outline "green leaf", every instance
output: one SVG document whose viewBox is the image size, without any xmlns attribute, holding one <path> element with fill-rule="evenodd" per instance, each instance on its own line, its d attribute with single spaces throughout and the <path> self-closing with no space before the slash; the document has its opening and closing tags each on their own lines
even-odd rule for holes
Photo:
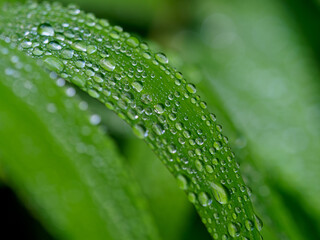
<svg viewBox="0 0 320 240">
<path fill-rule="evenodd" d="M 51 233 L 60 239 L 158 239 L 156 230 L 146 209 L 145 203 L 135 182 L 129 177 L 115 148 L 113 143 L 98 127 L 93 125 L 81 102 L 75 97 L 71 98 L 69 94 L 73 91 L 70 86 L 65 94 L 63 89 L 57 87 L 55 81 L 48 76 L 35 61 L 8 47 L 9 45 L 0 41 L 0 141 L 0 165 L 4 172 L 5 179 L 19 194 L 36 214 Z"/>
<path fill-rule="evenodd" d="M 186 82 L 181 73 L 169 66 L 167 57 L 161 53 L 154 54 L 144 43 L 126 33 L 118 26 L 110 26 L 107 21 L 97 19 L 91 14 L 86 14 L 74 7 L 64 8 L 57 4 L 42 3 L 38 5 L 34 3 L 5 8 L 1 15 L 1 37 L 34 58 L 41 58 L 49 69 L 55 71 L 62 77 L 78 86 L 92 97 L 98 99 L 115 112 L 131 126 L 135 134 L 146 141 L 176 178 L 180 187 L 187 193 L 189 199 L 195 206 L 213 238 L 242 237 L 253 239 L 260 239 L 259 222 L 254 212 L 244 183 L 239 172 L 239 167 L 227 143 L 228 139 L 221 134 L 221 127 L 216 122 L 215 116 L 209 113 L 205 102 L 201 101 L 195 86 Z M 245 228 L 246 221 L 257 227 Z M 169 195 L 166 201 L 170 201 Z"/>
</svg>

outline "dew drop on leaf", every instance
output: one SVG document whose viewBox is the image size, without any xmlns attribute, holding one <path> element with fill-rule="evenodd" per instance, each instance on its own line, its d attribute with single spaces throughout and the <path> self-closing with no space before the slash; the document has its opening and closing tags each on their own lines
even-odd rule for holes
<svg viewBox="0 0 320 240">
<path fill-rule="evenodd" d="M 165 54 L 161 53 L 157 53 L 156 55 L 155 53 L 155 57 L 157 61 L 163 64 L 168 64 L 169 61 Z"/>
<path fill-rule="evenodd" d="M 131 83 L 133 84 L 131 84 L 134 89 L 138 92 L 141 92 L 143 89 L 143 84 L 141 82 L 137 81 L 133 82 Z"/>
<path fill-rule="evenodd" d="M 163 104 L 157 104 L 153 107 L 155 107 L 155 112 L 159 114 L 162 114 L 165 110 L 165 108 Z"/>
<path fill-rule="evenodd" d="M 58 72 L 58 73 L 62 72 L 64 68 L 64 64 L 57 58 L 52 56 L 47 56 L 49 57 L 44 58 L 43 63 L 44 61 L 45 65 L 49 70 Z"/>
<path fill-rule="evenodd" d="M 133 131 L 136 136 L 141 139 L 142 139 L 148 136 L 148 132 L 145 127 L 141 124 L 135 124 L 133 127 Z"/>
<path fill-rule="evenodd" d="M 112 61 L 106 58 L 104 58 L 100 60 L 100 66 L 104 69 L 110 72 L 112 72 L 115 68 L 115 63 Z"/>
<path fill-rule="evenodd" d="M 227 228 L 228 226 L 228 232 L 232 238 L 234 238 L 238 236 L 239 236 L 240 230 L 240 229 L 235 223 L 229 222 Z"/>
<path fill-rule="evenodd" d="M 85 52 L 87 50 L 86 45 L 86 44 L 79 40 L 74 42 L 71 44 L 71 46 L 74 50 L 79 51 Z"/>
<path fill-rule="evenodd" d="M 187 91 L 190 93 L 196 93 L 196 89 L 195 85 L 191 84 L 187 84 L 186 87 Z"/>
<path fill-rule="evenodd" d="M 209 197 L 208 196 L 205 192 L 200 192 L 198 196 L 199 201 L 201 205 L 205 207 L 209 205 L 210 201 Z"/>
<path fill-rule="evenodd" d="M 229 195 L 227 190 L 223 185 L 212 182 L 210 182 L 210 186 L 212 187 L 214 197 L 218 203 L 223 204 L 227 204 L 229 199 Z"/>
<path fill-rule="evenodd" d="M 86 80 L 82 75 L 78 74 L 79 75 L 75 75 L 72 79 L 71 77 L 71 82 L 80 87 L 84 87 L 86 82 Z"/>
<path fill-rule="evenodd" d="M 42 35 L 43 36 L 54 36 L 55 32 L 53 28 L 50 24 L 46 23 L 41 24 L 39 25 L 37 30 L 38 34 Z"/>
<path fill-rule="evenodd" d="M 133 37 L 129 37 L 126 42 L 127 42 L 128 45 L 132 47 L 138 47 L 139 45 L 139 40 L 137 38 Z"/>
<path fill-rule="evenodd" d="M 245 219 L 245 226 L 248 231 L 252 231 L 254 229 L 254 225 L 252 221 L 247 219 L 246 221 Z"/>
<path fill-rule="evenodd" d="M 177 178 L 178 185 L 180 189 L 185 190 L 186 190 L 188 186 L 187 187 L 188 183 L 186 177 L 185 177 L 182 175 L 178 175 Z"/>
<path fill-rule="evenodd" d="M 254 224 L 257 230 L 260 231 L 261 231 L 262 227 L 263 227 L 263 223 L 261 219 L 256 215 L 254 215 Z"/>
</svg>

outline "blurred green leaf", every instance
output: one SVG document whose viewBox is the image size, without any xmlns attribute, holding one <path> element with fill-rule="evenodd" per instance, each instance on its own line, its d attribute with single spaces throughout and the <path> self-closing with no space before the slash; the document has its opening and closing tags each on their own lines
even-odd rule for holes
<svg viewBox="0 0 320 240">
<path fill-rule="evenodd" d="M 93 119 L 83 109 L 84 104 L 75 97 L 71 98 L 69 94 L 75 90 L 71 87 L 65 90 L 58 88 L 53 80 L 31 59 L 14 50 L 8 48 L 9 45 L 1 41 L 0 48 L 0 135 L 0 165 L 6 181 L 15 190 L 53 235 L 61 239 L 158 239 L 156 230 L 146 209 L 145 203 L 135 182 L 127 174 L 121 159 L 113 144 L 94 123 Z"/>
</svg>

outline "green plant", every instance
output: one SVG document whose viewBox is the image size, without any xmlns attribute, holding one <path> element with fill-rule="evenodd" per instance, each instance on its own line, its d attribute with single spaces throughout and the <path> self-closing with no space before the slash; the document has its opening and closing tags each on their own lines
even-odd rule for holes
<svg viewBox="0 0 320 240">
<path fill-rule="evenodd" d="M 209 113 L 206 103 L 200 99 L 195 85 L 188 83 L 180 72 L 171 66 L 165 54 L 152 52 L 146 43 L 123 31 L 121 27 L 110 25 L 107 20 L 97 18 L 92 14 L 86 14 L 73 4 L 66 8 L 57 3 L 30 3 L 4 5 L 0 18 L 0 69 L 1 83 L 0 127 L 1 136 L 0 161 L 3 179 L 12 186 L 37 214 L 48 230 L 60 239 L 159 239 L 165 235 L 158 231 L 147 202 L 140 190 L 141 180 L 150 181 L 151 177 L 138 169 L 139 175 L 133 178 L 131 170 L 117 151 L 110 137 L 97 125 L 100 120 L 97 115 L 87 116 L 90 111 L 102 113 L 104 107 L 96 102 L 101 102 L 131 126 L 134 134 L 146 142 L 176 179 L 179 187 L 186 192 L 188 200 L 194 204 L 212 239 L 261 239 L 262 222 L 254 212 L 249 196 L 251 190 L 247 188 L 241 177 L 238 164 L 229 146 L 228 139 L 222 135 L 222 126 L 216 123 L 215 115 Z M 276 227 L 268 223 L 265 234 L 271 239 L 284 230 L 287 236 L 303 239 L 286 210 L 279 194 L 275 191 L 266 199 L 258 193 L 256 204 L 264 216 L 270 217 Z M 243 159 L 244 175 L 255 189 L 271 183 L 268 177 L 256 178 L 259 166 L 253 159 L 254 154 L 244 152 L 232 143 Z M 227 131 L 236 140 L 239 130 L 230 120 L 228 110 L 224 109 L 218 97 L 209 99 L 224 121 Z M 187 76 L 190 71 L 189 64 L 174 57 L 175 63 L 185 69 Z M 209 59 L 200 40 L 194 49 Z M 208 62 L 203 58 L 203 68 L 210 69 L 212 61 Z M 192 71 L 200 78 L 204 78 L 200 72 Z M 172 201 L 169 194 L 164 201 Z M 187 40 L 184 44 L 187 50 L 189 44 Z M 232 101 L 232 95 L 225 102 Z M 47 73 L 42 68 L 52 72 Z"/>
</svg>

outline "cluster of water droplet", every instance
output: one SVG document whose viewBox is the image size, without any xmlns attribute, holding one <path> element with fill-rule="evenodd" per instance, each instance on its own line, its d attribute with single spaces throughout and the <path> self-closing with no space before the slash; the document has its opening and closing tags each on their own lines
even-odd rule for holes
<svg viewBox="0 0 320 240">
<path fill-rule="evenodd" d="M 146 44 L 122 30 L 120 26 L 111 26 L 107 20 L 97 19 L 91 14 L 85 14 L 72 4 L 66 9 L 57 4 L 44 3 L 39 5 L 33 4 L 14 9 L 16 18 L 0 36 L 5 40 L 12 43 L 35 58 L 41 58 L 49 70 L 57 72 L 61 77 L 73 83 L 93 97 L 98 99 L 115 112 L 132 126 L 134 132 L 139 138 L 143 138 L 158 155 L 166 166 L 176 177 L 180 188 L 187 192 L 188 198 L 197 208 L 203 221 L 214 239 L 224 239 L 242 237 L 242 239 L 256 239 L 261 228 L 261 221 L 254 215 L 247 191 L 239 172 L 239 167 L 234 159 L 234 155 L 227 144 L 228 140 L 222 133 L 222 126 L 217 124 L 215 115 L 208 113 L 206 103 L 201 100 L 194 85 L 186 82 L 182 74 L 168 65 L 169 59 L 162 53 L 153 53 Z M 245 226 L 240 223 L 246 221 Z"/>
</svg>

